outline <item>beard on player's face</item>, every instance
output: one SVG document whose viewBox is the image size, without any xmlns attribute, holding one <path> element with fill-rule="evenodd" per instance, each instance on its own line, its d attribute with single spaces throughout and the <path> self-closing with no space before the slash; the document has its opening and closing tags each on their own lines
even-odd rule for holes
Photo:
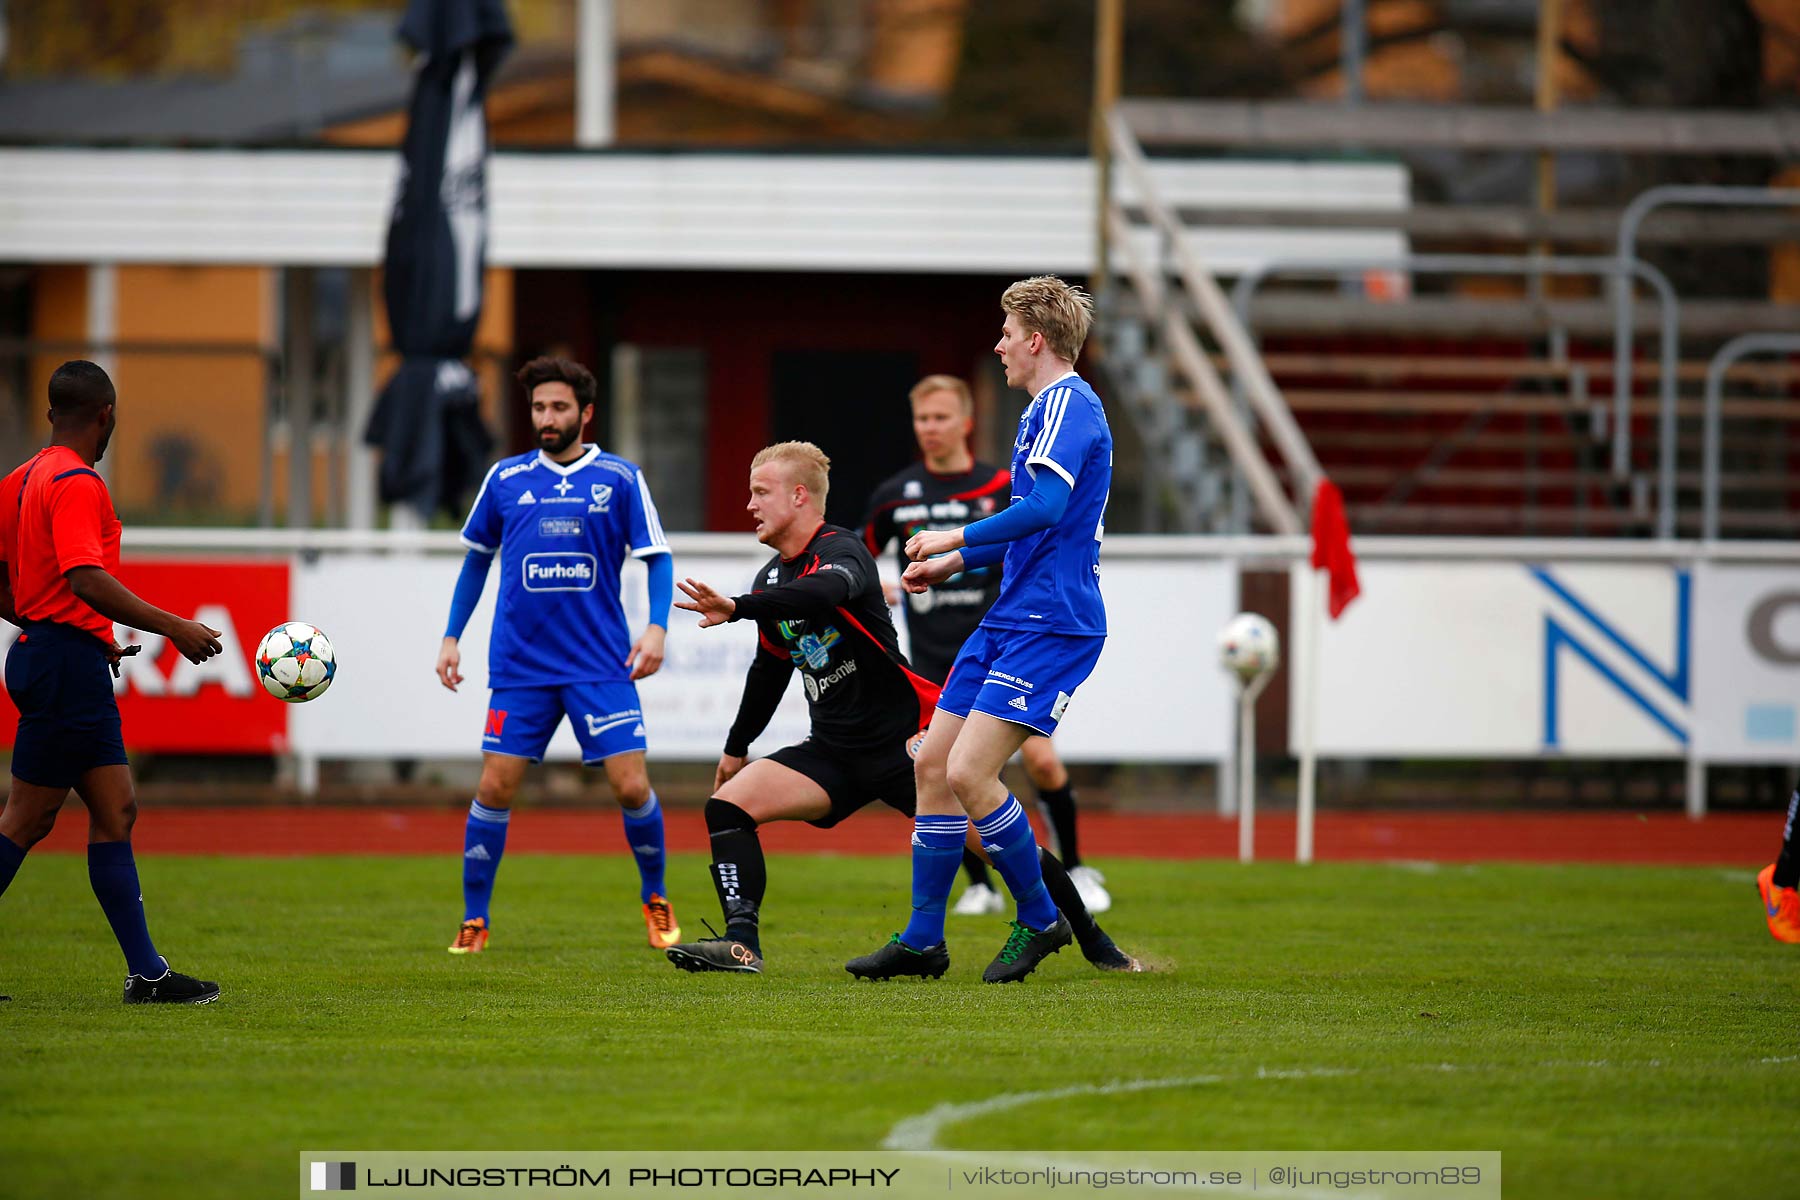
<svg viewBox="0 0 1800 1200">
<path fill-rule="evenodd" d="M 561 453 L 570 447 L 579 436 L 582 428 L 582 423 L 578 415 L 566 425 L 557 422 L 553 419 L 546 423 L 540 424 L 538 430 L 542 449 L 553 455 Z"/>
</svg>

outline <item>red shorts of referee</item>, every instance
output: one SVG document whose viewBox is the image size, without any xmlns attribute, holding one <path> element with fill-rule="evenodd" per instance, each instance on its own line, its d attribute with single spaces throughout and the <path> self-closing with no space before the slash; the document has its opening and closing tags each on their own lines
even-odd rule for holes
<svg viewBox="0 0 1800 1200">
<path fill-rule="evenodd" d="M 148 933 L 130 836 L 137 809 L 112 683 L 121 648 L 115 643 L 114 624 L 162 635 L 195 664 L 221 652 L 218 631 L 168 613 L 138 598 L 117 580 L 121 527 L 105 484 L 93 467 L 103 456 L 116 423 L 117 394 L 105 371 L 92 362 L 77 360 L 60 365 L 49 381 L 50 444 L 0 481 L 0 616 L 22 628 L 5 660 L 5 686 L 20 713 L 12 761 L 11 789 L 0 815 L 0 896 L 4 895 L 30 848 L 49 833 L 71 788 L 80 796 L 89 814 L 88 864 L 91 886 L 127 960 L 126 1003 L 208 1003 L 220 995 L 217 984 L 174 972 L 157 952 Z"/>
</svg>

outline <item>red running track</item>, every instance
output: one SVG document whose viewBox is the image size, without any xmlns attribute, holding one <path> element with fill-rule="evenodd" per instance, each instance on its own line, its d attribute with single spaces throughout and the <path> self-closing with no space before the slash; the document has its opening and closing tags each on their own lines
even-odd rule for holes
<svg viewBox="0 0 1800 1200">
<path fill-rule="evenodd" d="M 1320 815 L 1315 832 L 1316 858 L 1325 861 L 1496 861 L 1761 866 L 1780 848 L 1781 819 L 1773 814 L 1720 814 L 1695 823 L 1678 814 L 1426 813 L 1364 812 Z M 259 808 L 156 808 L 141 813 L 133 841 L 141 852 L 282 857 L 321 854 L 453 854 L 462 848 L 465 813 L 459 809 Z M 1198 814 L 1127 814 L 1101 811 L 1082 814 L 1080 833 L 1084 858 L 1135 857 L 1170 859 L 1235 858 L 1237 841 L 1236 821 Z M 523 809 L 509 831 L 508 849 L 515 852 L 620 853 L 623 847 L 619 818 L 611 811 Z M 829 832 L 787 822 L 764 827 L 763 841 L 770 851 L 858 854 L 905 853 L 909 824 L 890 810 L 872 807 Z M 1258 816 L 1258 857 L 1270 860 L 1292 860 L 1295 821 L 1291 814 Z M 709 842 L 701 815 L 695 810 L 672 810 L 667 815 L 668 846 L 673 851 L 704 852 Z M 86 822 L 78 808 L 70 807 L 40 850 L 75 852 L 86 846 Z"/>
</svg>

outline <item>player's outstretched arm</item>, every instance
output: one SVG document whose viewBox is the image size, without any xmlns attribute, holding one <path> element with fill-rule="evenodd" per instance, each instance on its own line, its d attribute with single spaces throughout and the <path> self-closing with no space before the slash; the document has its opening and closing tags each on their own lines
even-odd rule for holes
<svg viewBox="0 0 1800 1200">
<path fill-rule="evenodd" d="M 847 556 L 820 563 L 818 569 L 784 584 L 737 597 L 733 619 L 775 621 L 824 615 L 847 603 L 861 590 L 864 573 L 873 565 L 863 566 Z"/>
<path fill-rule="evenodd" d="M 100 614 L 128 627 L 159 634 L 169 639 L 189 662 L 199 663 L 221 653 L 220 632 L 195 621 L 180 618 L 139 598 L 103 568 L 96 566 L 80 566 L 69 569 L 66 575 L 75 596 Z"/>
<path fill-rule="evenodd" d="M 1029 494 L 1000 512 L 956 530 L 940 532 L 921 532 L 908 541 L 907 556 L 917 562 L 958 549 L 1002 545 L 1053 527 L 1065 515 L 1072 491 L 1070 483 L 1061 475 L 1052 471 L 1040 471 Z"/>
<path fill-rule="evenodd" d="M 723 595 L 704 582 L 689 578 L 678 582 L 677 587 L 689 599 L 675 602 L 675 607 L 700 614 L 700 628 L 707 628 L 726 623 L 733 619 L 737 606 L 732 598 Z"/>
</svg>

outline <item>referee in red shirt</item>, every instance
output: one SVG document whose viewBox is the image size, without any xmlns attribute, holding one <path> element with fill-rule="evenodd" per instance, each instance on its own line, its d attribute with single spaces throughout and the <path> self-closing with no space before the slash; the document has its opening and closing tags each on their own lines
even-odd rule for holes
<svg viewBox="0 0 1800 1200">
<path fill-rule="evenodd" d="M 116 392 L 107 374 L 94 363 L 78 359 L 59 366 L 48 383 L 52 442 L 0 482 L 0 616 L 23 628 L 5 661 L 5 686 L 20 713 L 13 754 L 11 791 L 0 814 L 0 895 L 4 894 L 31 847 L 49 833 L 71 787 L 81 796 L 90 816 L 88 858 L 90 883 L 125 955 L 129 973 L 122 998 L 128 1003 L 208 1003 L 219 996 L 218 984 L 173 972 L 155 950 L 146 925 L 139 882 L 129 838 L 138 808 L 109 672 L 123 653 L 114 641 L 114 623 L 162 635 L 195 664 L 220 653 L 219 632 L 149 605 L 117 581 L 121 527 L 105 485 L 92 466 L 102 458 L 116 424 Z"/>
</svg>

